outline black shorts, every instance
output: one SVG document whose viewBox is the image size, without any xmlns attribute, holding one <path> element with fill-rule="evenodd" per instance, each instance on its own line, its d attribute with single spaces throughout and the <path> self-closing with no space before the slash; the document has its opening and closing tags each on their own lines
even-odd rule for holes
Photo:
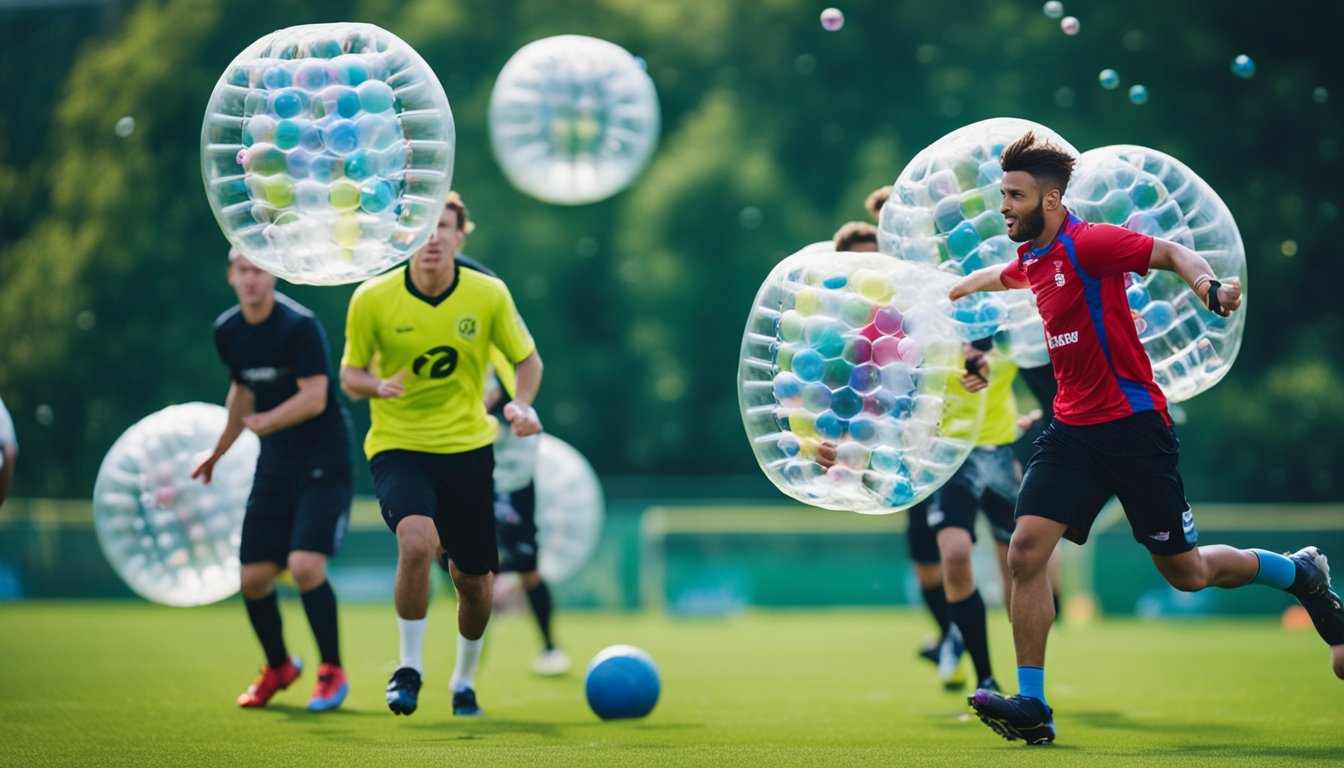
<svg viewBox="0 0 1344 768">
<path fill-rule="evenodd" d="M 535 513 L 535 485 L 531 483 L 512 493 L 497 491 L 495 495 L 495 514 L 500 561 L 499 571 L 504 572 L 526 573 L 536 570 L 538 561 L 537 532 Z"/>
<path fill-rule="evenodd" d="M 975 523 L 977 512 L 984 512 L 993 537 L 997 542 L 1006 543 L 1010 540 L 1014 526 L 1014 506 L 1020 479 L 1012 446 L 974 449 L 954 475 L 927 500 L 911 508 L 907 539 L 911 560 L 917 563 L 931 564 L 940 562 L 940 551 L 937 544 L 937 532 L 945 528 L 965 529 L 976 542 Z"/>
<path fill-rule="evenodd" d="M 442 547 L 459 570 L 469 575 L 481 575 L 498 569 L 493 484 L 493 448 L 489 444 L 479 449 L 455 454 L 440 454 L 403 450 L 389 450 L 378 453 L 369 462 L 384 521 L 394 533 L 401 520 L 410 515 L 428 516 L 434 521 Z"/>
<path fill-rule="evenodd" d="M 1038 449 L 1027 466 L 1015 514 L 1040 516 L 1068 525 L 1065 538 L 1083 545 L 1098 513 L 1111 495 L 1118 496 L 1130 523 L 1135 540 L 1145 545 L 1153 555 L 1167 556 L 1180 554 L 1196 547 L 1197 532 L 1178 469 L 1179 443 L 1171 426 L 1156 411 L 1144 411 L 1113 422 L 1075 428 L 1054 420 L 1036 442 Z"/>
<path fill-rule="evenodd" d="M 335 470 L 312 469 L 300 474 L 257 474 L 246 507 L 241 536 L 240 559 L 241 563 L 273 562 L 285 567 L 290 552 L 299 551 L 317 552 L 330 556 L 337 552 L 347 530 L 353 491 L 352 475 L 348 466 Z"/>
</svg>

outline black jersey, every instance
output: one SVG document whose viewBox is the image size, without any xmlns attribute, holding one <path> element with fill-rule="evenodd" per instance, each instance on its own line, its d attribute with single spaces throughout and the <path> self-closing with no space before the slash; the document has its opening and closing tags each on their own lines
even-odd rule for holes
<svg viewBox="0 0 1344 768">
<path fill-rule="evenodd" d="M 324 468 L 337 469 L 349 466 L 352 429 L 348 413 L 336 395 L 336 380 L 330 369 L 327 338 L 312 311 L 277 292 L 273 312 L 261 323 L 253 325 L 246 322 L 238 305 L 225 312 L 215 321 L 214 336 L 216 347 L 233 380 L 249 388 L 254 395 L 256 412 L 271 410 L 298 392 L 297 379 L 322 374 L 329 376 L 326 409 L 318 416 L 261 438 L 261 449 L 257 467 L 257 473 L 278 474 Z"/>
</svg>

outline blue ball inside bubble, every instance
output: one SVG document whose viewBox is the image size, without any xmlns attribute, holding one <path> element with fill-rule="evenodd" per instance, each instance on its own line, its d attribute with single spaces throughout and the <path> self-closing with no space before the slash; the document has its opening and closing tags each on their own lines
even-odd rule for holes
<svg viewBox="0 0 1344 768">
<path fill-rule="evenodd" d="M 649 714 L 657 702 L 661 688 L 659 671 L 651 656 L 641 649 L 628 645 L 613 645 L 599 652 L 589 664 L 585 678 L 585 692 L 590 708 L 603 720 L 640 718 Z"/>
</svg>

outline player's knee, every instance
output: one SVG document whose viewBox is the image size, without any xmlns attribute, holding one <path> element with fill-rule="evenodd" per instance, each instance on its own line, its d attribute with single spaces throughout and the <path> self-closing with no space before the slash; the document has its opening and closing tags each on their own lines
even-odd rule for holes
<svg viewBox="0 0 1344 768">
<path fill-rule="evenodd" d="M 433 560 L 439 547 L 437 532 L 432 521 L 427 518 L 408 517 L 397 526 L 396 534 L 400 558 L 404 561 L 415 563 L 429 562 Z"/>
<path fill-rule="evenodd" d="M 1032 541 L 1015 535 L 1010 544 L 1007 556 L 1007 565 L 1014 578 L 1020 578 L 1033 575 L 1042 572 L 1045 568 L 1049 558 L 1051 550 Z"/>
<path fill-rule="evenodd" d="M 269 568 L 255 568 L 243 566 L 240 577 L 240 586 L 245 599 L 256 600 L 266 597 L 274 588 L 274 574 Z"/>
<path fill-rule="evenodd" d="M 326 557 L 318 553 L 308 552 L 293 552 L 289 556 L 287 565 L 294 580 L 300 590 L 305 592 L 320 586 L 326 578 Z"/>
<path fill-rule="evenodd" d="M 525 588 L 529 590 L 534 589 L 542 584 L 542 579 L 538 571 L 535 570 L 522 573 L 522 581 Z"/>
<path fill-rule="evenodd" d="M 1194 592 L 1202 590 L 1207 584 L 1205 576 L 1197 571 L 1183 569 L 1164 572 L 1163 576 L 1172 587 L 1183 592 Z"/>
<path fill-rule="evenodd" d="M 490 599 L 492 587 L 491 574 L 467 574 L 455 569 L 452 574 L 453 583 L 459 597 L 466 599 Z"/>
</svg>

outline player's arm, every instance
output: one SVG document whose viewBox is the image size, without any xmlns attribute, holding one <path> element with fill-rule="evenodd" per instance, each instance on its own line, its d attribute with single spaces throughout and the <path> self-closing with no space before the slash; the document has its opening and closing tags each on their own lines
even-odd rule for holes
<svg viewBox="0 0 1344 768">
<path fill-rule="evenodd" d="M 3 466 L 0 466 L 0 506 L 2 506 L 7 496 L 13 480 L 15 469 L 15 463 L 18 451 L 14 444 L 8 442 L 0 446 L 0 450 L 3 454 Z"/>
<path fill-rule="evenodd" d="M 243 417 L 243 424 L 259 436 L 266 436 L 317 417 L 326 410 L 329 381 L 327 374 L 316 374 L 296 379 L 298 391 L 293 395 L 272 409 L 262 412 L 250 414 Z"/>
<path fill-rule="evenodd" d="M 214 465 L 222 458 L 245 428 L 244 418 L 253 412 L 254 404 L 254 396 L 250 389 L 236 381 L 232 381 L 226 400 L 226 422 L 224 430 L 220 436 L 213 451 L 194 468 L 191 475 L 192 479 L 199 478 L 207 485 L 211 482 Z"/>
<path fill-rule="evenodd" d="M 991 265 L 975 271 L 964 277 L 955 284 L 948 294 L 948 298 L 954 301 L 978 292 L 997 291 L 1009 290 L 1009 286 L 1005 285 L 1001 278 L 1001 274 L 1004 268 L 1002 265 Z"/>
<path fill-rule="evenodd" d="M 535 410 L 532 406 L 541 382 L 543 366 L 539 353 L 534 349 L 529 355 L 515 364 L 515 382 L 513 399 L 504 407 L 504 415 L 511 425 L 514 436 L 523 437 L 541 432 L 541 425 Z"/>
<path fill-rule="evenodd" d="M 407 373 L 404 369 L 388 379 L 381 379 L 366 368 L 361 368 L 349 365 L 342 365 L 340 373 L 340 383 L 343 392 L 353 400 L 372 398 L 392 398 L 401 397 L 405 392 L 403 381 Z"/>
<path fill-rule="evenodd" d="M 1198 253 L 1178 243 L 1154 237 L 1149 267 L 1176 272 L 1191 288 L 1195 294 L 1207 307 L 1218 315 L 1226 317 L 1240 306 L 1242 293 L 1239 281 L 1231 278 L 1224 282 L 1218 280 L 1210 264 Z"/>
</svg>

